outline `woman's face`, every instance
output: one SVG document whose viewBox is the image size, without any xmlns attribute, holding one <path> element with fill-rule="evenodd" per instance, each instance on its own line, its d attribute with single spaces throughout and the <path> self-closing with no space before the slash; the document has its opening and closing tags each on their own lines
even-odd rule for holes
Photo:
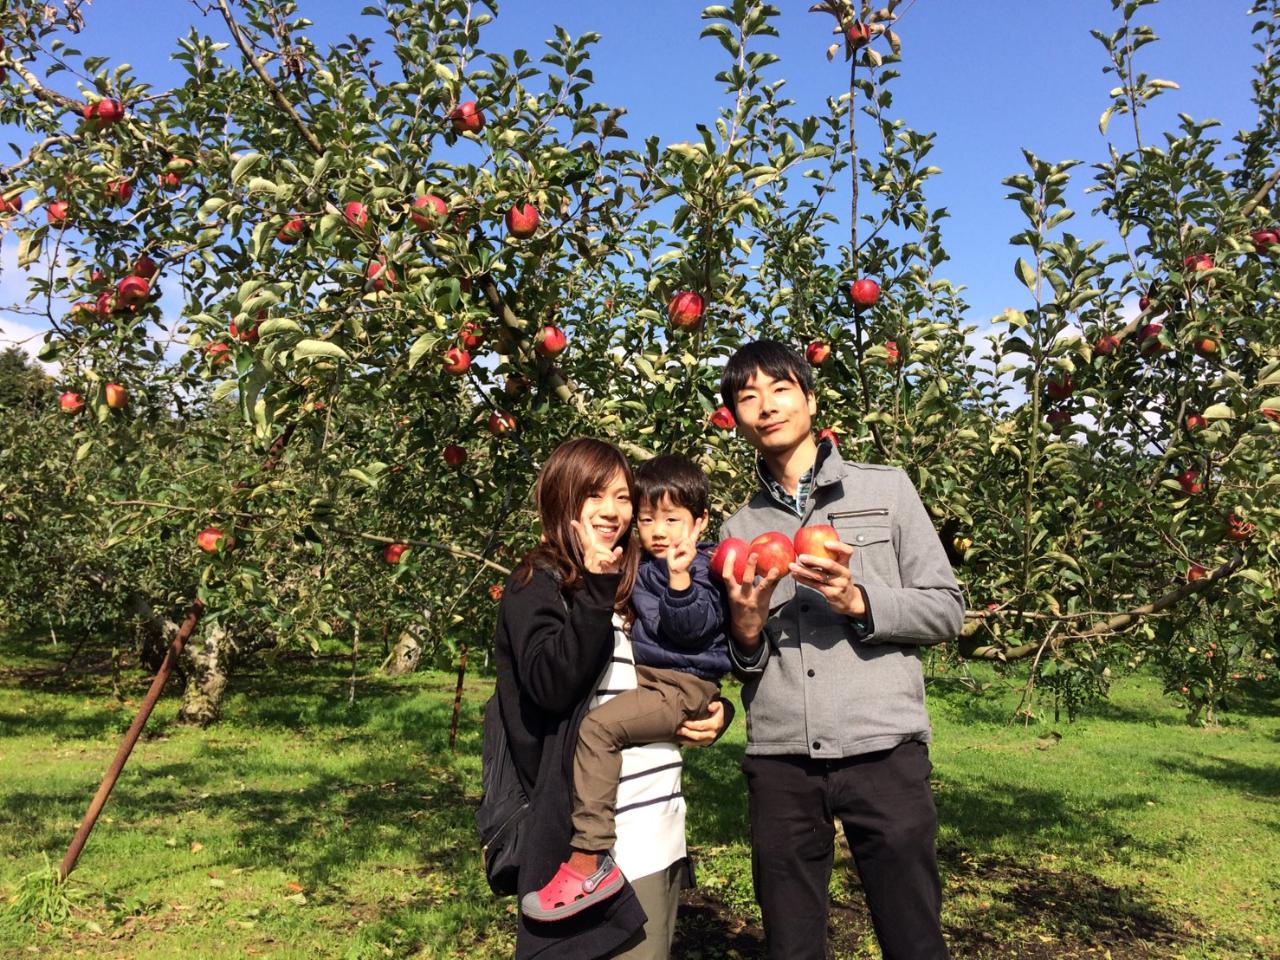
<svg viewBox="0 0 1280 960">
<path fill-rule="evenodd" d="M 616 545 L 630 527 L 633 514 L 633 507 L 627 483 L 622 471 L 618 472 L 601 488 L 585 499 L 579 519 L 583 526 L 593 531 L 601 546 L 610 549 Z"/>
</svg>

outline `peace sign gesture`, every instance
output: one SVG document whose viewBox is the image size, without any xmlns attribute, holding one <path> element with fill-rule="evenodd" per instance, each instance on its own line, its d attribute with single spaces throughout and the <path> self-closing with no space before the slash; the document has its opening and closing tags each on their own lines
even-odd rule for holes
<svg viewBox="0 0 1280 960">
<path fill-rule="evenodd" d="M 621 546 L 609 546 L 610 542 L 601 537 L 590 523 L 586 525 L 577 520 L 572 520 L 571 524 L 583 557 L 583 564 L 589 572 L 599 574 L 610 574 L 619 572 L 623 550 Z"/>
</svg>

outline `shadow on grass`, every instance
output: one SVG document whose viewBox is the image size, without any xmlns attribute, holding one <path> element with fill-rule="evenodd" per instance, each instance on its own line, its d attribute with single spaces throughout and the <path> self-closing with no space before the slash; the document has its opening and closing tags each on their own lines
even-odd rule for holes
<svg viewBox="0 0 1280 960">
<path fill-rule="evenodd" d="M 1280 795 L 1280 766 L 1253 764 L 1215 756 L 1195 759 L 1160 759 L 1155 762 L 1169 772 L 1196 777 L 1215 782 L 1252 798 L 1273 804 Z M 1280 830 L 1280 820 L 1273 819 L 1268 823 L 1274 829 Z"/>
</svg>

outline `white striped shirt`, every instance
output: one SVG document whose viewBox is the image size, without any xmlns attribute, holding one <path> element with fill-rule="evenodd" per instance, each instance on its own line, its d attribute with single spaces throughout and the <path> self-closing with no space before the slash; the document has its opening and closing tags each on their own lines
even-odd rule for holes
<svg viewBox="0 0 1280 960">
<path fill-rule="evenodd" d="M 685 828 L 685 803 L 681 790 L 682 756 L 674 741 L 625 748 L 623 752 L 615 818 L 617 841 L 611 853 L 625 876 L 632 880 L 663 870 L 686 855 Z M 619 617 L 615 616 L 614 650 L 611 661 L 604 669 L 591 704 L 592 709 L 636 685 L 634 659 L 630 640 Z"/>
</svg>

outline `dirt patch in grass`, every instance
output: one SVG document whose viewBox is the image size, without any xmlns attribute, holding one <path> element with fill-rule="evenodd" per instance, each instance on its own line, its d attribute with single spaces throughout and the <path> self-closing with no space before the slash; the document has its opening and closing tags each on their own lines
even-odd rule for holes
<svg viewBox="0 0 1280 960">
<path fill-rule="evenodd" d="M 1160 912 L 1140 891 L 1110 886 L 1082 873 L 1059 872 L 997 856 L 974 857 L 955 845 L 947 845 L 938 852 L 948 900 L 943 926 L 955 960 L 1060 960 L 1064 958 L 1110 958 L 1114 960 L 1155 960 L 1177 956 L 1203 937 L 1204 931 Z M 737 957 L 743 960 L 763 960 L 766 956 L 763 927 L 744 918 L 723 902 L 696 889 L 684 892 L 673 956 L 702 959 Z M 854 874 L 849 899 L 832 902 L 828 930 L 832 957 L 866 956 L 863 945 L 874 940 L 871 920 Z"/>
</svg>

